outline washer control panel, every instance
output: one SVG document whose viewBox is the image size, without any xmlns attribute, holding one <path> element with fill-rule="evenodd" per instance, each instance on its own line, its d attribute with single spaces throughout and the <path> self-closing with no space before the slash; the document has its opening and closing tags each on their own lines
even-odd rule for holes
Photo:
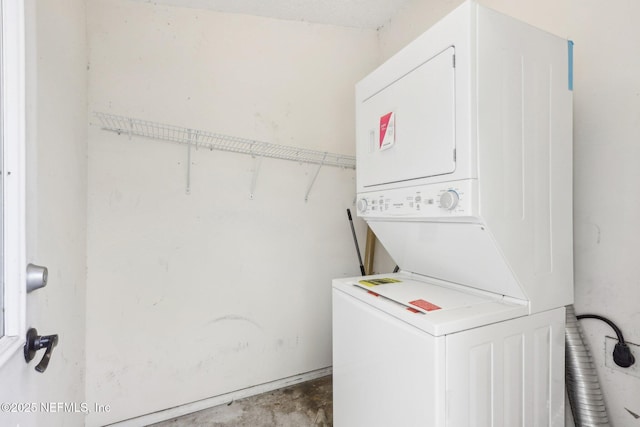
<svg viewBox="0 0 640 427">
<path fill-rule="evenodd" d="M 397 217 L 422 218 L 431 218 L 472 217 L 477 216 L 477 180 L 463 180 L 438 184 L 433 184 L 404 188 L 398 188 L 391 190 L 359 193 L 357 199 L 357 211 L 360 217 L 374 218 Z"/>
</svg>

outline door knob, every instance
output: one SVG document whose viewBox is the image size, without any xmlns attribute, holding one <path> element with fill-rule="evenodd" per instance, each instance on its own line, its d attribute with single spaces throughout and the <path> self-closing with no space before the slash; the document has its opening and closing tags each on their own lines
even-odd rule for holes
<svg viewBox="0 0 640 427">
<path fill-rule="evenodd" d="M 27 331 L 26 342 L 24 346 L 24 354 L 26 362 L 29 363 L 34 358 L 37 351 L 43 348 L 46 349 L 43 357 L 35 368 L 36 371 L 43 373 L 47 368 L 52 354 L 53 348 L 58 344 L 58 335 L 39 336 L 35 328 L 31 328 Z"/>
</svg>

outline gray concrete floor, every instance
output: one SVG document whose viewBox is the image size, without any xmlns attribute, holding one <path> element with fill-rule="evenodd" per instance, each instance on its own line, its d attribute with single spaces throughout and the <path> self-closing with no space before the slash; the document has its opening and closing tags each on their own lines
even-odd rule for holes
<svg viewBox="0 0 640 427">
<path fill-rule="evenodd" d="M 222 405 L 152 425 L 155 427 L 185 427 L 189 426 L 216 427 L 234 426 L 232 427 L 332 427 L 332 379 L 330 375 L 321 378 L 270 392 L 238 400 L 226 405 Z"/>
</svg>

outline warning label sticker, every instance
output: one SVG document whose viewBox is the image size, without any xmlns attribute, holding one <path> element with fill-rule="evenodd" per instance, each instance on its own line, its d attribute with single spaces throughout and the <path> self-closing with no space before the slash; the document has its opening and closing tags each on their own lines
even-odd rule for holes
<svg viewBox="0 0 640 427">
<path fill-rule="evenodd" d="M 401 282 L 401 280 L 390 278 L 376 278 L 378 279 L 360 280 L 359 283 L 361 284 L 370 287 L 387 284 L 393 283 L 397 283 Z"/>
<path fill-rule="evenodd" d="M 419 300 L 410 301 L 409 304 L 411 304 L 424 310 L 428 311 L 432 311 L 436 310 L 441 309 L 441 307 L 422 299 L 417 299 Z"/>
<path fill-rule="evenodd" d="M 379 149 L 384 150 L 390 148 L 395 142 L 395 115 L 392 111 L 380 117 L 379 132 Z"/>
</svg>

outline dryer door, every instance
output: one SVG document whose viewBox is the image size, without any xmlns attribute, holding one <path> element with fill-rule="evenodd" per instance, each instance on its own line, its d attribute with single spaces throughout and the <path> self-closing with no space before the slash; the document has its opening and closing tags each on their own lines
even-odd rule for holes
<svg viewBox="0 0 640 427">
<path fill-rule="evenodd" d="M 357 107 L 357 135 L 358 177 L 359 186 L 371 188 L 377 185 L 408 181 L 428 177 L 448 174 L 455 171 L 455 64 L 454 47 L 449 47 L 362 102 Z"/>
</svg>

